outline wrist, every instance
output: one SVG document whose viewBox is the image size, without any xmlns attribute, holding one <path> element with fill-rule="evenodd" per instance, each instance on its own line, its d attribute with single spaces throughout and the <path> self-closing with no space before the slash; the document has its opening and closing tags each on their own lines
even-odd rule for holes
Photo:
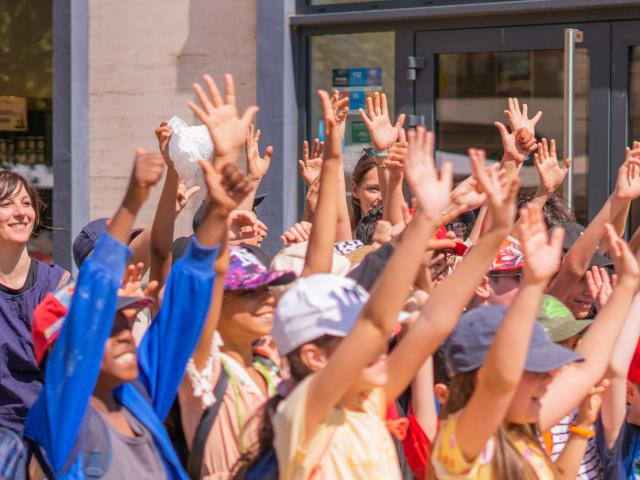
<svg viewBox="0 0 640 480">
<path fill-rule="evenodd" d="M 246 178 L 252 183 L 256 185 L 260 183 L 261 182 L 263 177 L 261 176 L 248 174 Z"/>
</svg>

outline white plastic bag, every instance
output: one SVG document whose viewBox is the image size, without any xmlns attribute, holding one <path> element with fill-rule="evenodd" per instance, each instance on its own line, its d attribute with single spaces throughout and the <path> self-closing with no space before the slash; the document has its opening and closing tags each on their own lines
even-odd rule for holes
<svg viewBox="0 0 640 480">
<path fill-rule="evenodd" d="M 198 183 L 195 177 L 201 171 L 198 161 L 203 160 L 211 161 L 213 154 L 213 144 L 206 125 L 190 126 L 182 119 L 174 115 L 169 121 L 168 124 L 172 131 L 169 146 L 169 155 L 174 164 L 180 178 L 184 180 L 189 184 Z"/>
</svg>

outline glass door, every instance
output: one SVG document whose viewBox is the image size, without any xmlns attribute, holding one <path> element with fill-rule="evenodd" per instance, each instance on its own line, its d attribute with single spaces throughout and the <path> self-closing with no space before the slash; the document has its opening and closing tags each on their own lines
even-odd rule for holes
<svg viewBox="0 0 640 480">
<path fill-rule="evenodd" d="M 631 144 L 634 140 L 640 141 L 640 22 L 631 21 L 629 22 L 615 22 L 612 26 L 612 62 L 611 67 L 612 97 L 611 114 L 612 134 L 611 153 L 612 163 L 612 181 L 615 181 L 615 171 L 624 160 L 626 146 Z M 629 231 L 631 235 L 640 225 L 640 207 L 637 202 L 631 206 Z"/>
<path fill-rule="evenodd" d="M 509 97 L 517 97 L 529 106 L 529 112 L 543 111 L 543 116 L 537 127 L 536 137 L 555 138 L 561 153 L 563 140 L 563 47 L 564 31 L 569 25 L 555 25 L 416 32 L 416 56 L 424 58 L 425 69 L 419 73 L 415 86 L 416 114 L 424 116 L 427 125 L 437 131 L 437 159 L 453 161 L 457 175 L 461 178 L 471 173 L 465 151 L 471 146 L 487 149 L 488 158 L 499 161 L 503 150 L 494 121 L 507 122 L 503 114 Z M 572 25 L 584 32 L 584 41 L 577 45 L 575 57 L 574 160 L 574 190 L 573 205 L 579 222 L 584 223 L 593 216 L 608 194 L 608 167 L 609 145 L 608 137 L 609 103 L 609 23 Z M 528 160 L 520 174 L 524 188 L 535 189 L 538 180 L 534 165 Z"/>
</svg>

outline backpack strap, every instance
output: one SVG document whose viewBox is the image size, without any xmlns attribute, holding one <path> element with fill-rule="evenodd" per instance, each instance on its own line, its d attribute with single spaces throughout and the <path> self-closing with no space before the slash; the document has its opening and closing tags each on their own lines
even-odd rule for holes
<svg viewBox="0 0 640 480">
<path fill-rule="evenodd" d="M 104 476 L 108 472 L 111 462 L 112 453 L 111 448 L 112 448 L 106 424 L 104 419 L 100 417 L 99 413 L 95 411 L 89 405 L 88 412 L 87 432 L 92 432 L 85 439 L 82 446 L 83 470 L 86 478 L 90 480 L 98 480 Z"/>
<path fill-rule="evenodd" d="M 221 368 L 219 377 L 216 383 L 213 393 L 216 399 L 215 403 L 206 409 L 202 416 L 196 431 L 189 456 L 187 468 L 187 473 L 191 479 L 196 480 L 200 478 L 201 467 L 204 449 L 209 433 L 221 407 L 224 394 L 227 388 L 229 378 L 225 368 Z"/>
</svg>

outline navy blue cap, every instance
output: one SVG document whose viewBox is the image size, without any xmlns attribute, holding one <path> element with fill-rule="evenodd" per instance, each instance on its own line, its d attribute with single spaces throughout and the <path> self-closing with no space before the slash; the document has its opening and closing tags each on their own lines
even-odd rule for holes
<svg viewBox="0 0 640 480">
<path fill-rule="evenodd" d="M 85 225 L 75 239 L 72 248 L 75 265 L 79 268 L 95 247 L 97 240 L 102 232 L 107 230 L 110 220 L 107 218 L 100 218 Z M 132 229 L 131 232 L 129 241 L 131 241 L 145 229 L 137 228 L 139 229 Z"/>
<path fill-rule="evenodd" d="M 443 347 L 447 367 L 452 375 L 473 371 L 479 368 L 483 365 L 489 348 L 507 310 L 506 306 L 497 305 L 493 306 L 475 308 L 464 314 Z M 535 322 L 524 369 L 529 372 L 542 373 L 553 371 L 570 362 L 585 360 L 581 356 L 572 351 L 552 342 L 539 322 Z"/>
</svg>

